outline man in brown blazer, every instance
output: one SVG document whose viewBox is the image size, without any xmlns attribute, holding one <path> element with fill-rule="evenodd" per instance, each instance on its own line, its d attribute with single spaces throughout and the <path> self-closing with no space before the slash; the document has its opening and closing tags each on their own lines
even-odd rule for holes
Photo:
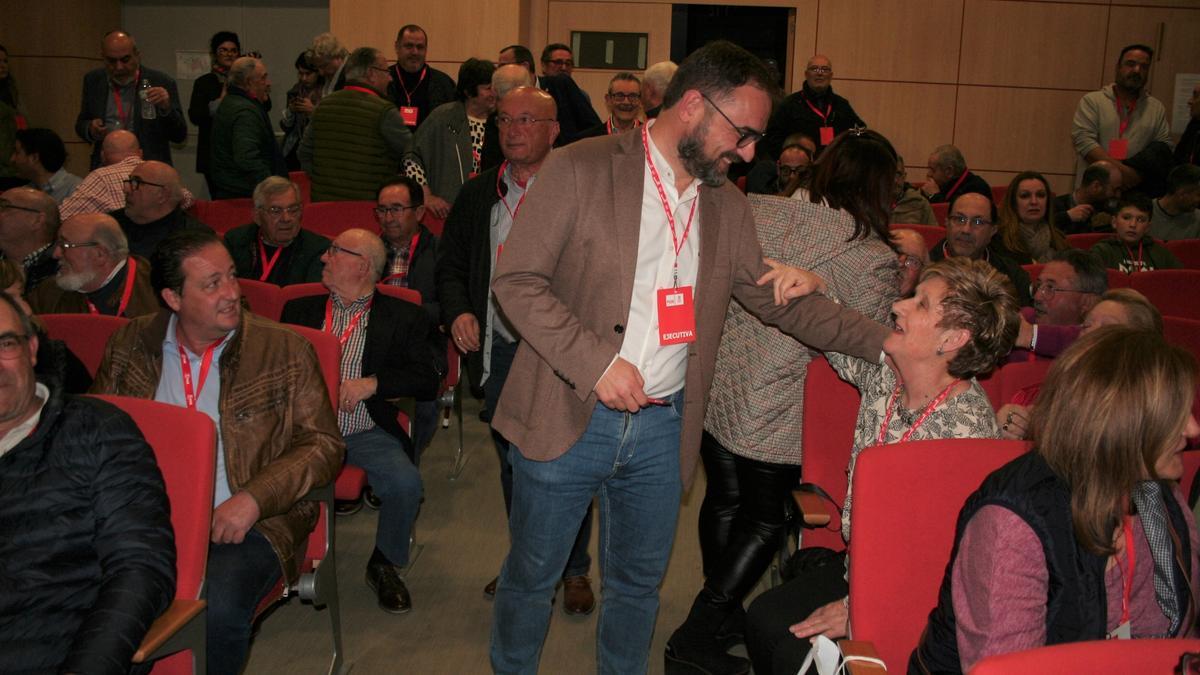
<svg viewBox="0 0 1200 675">
<path fill-rule="evenodd" d="M 550 614 L 553 589 L 592 496 L 600 497 L 603 594 L 598 631 L 598 672 L 644 673 L 658 605 L 658 592 L 674 537 L 681 490 L 694 469 L 718 344 L 730 295 L 759 317 L 813 346 L 878 360 L 886 329 L 818 295 L 782 303 L 805 292 L 811 280 L 795 269 L 771 271 L 763 262 L 747 200 L 724 180 L 730 162 L 750 160 L 771 111 L 774 84 L 759 59 L 728 42 L 712 42 L 683 63 L 668 88 L 662 114 L 643 132 L 589 139 L 551 153 L 518 216 L 498 265 L 492 291 L 523 338 L 492 423 L 513 445 L 514 492 L 510 524 L 512 546 L 501 573 L 494 615 L 491 661 L 497 673 L 535 673 Z"/>
</svg>

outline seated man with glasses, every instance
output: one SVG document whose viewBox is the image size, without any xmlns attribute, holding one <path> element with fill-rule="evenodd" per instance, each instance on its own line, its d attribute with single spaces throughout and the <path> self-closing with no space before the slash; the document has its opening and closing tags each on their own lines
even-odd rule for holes
<svg viewBox="0 0 1200 675">
<path fill-rule="evenodd" d="M 930 261 L 936 262 L 952 256 L 958 256 L 984 260 L 1012 281 L 1019 304 L 1023 307 L 1031 307 L 1033 300 L 1029 292 L 1029 276 L 1017 262 L 1003 252 L 998 241 L 993 241 L 996 231 L 996 209 L 990 198 L 979 193 L 968 192 L 957 195 L 950 204 L 946 223 L 947 237 L 930 249 Z"/>
<path fill-rule="evenodd" d="M 172 166 L 156 161 L 147 161 L 138 165 L 123 182 L 125 194 L 125 207 L 110 214 L 119 224 L 127 237 L 130 253 L 150 260 L 156 246 L 172 232 L 184 229 L 212 229 L 183 210 L 182 205 L 184 194 L 178 173 Z"/>
<path fill-rule="evenodd" d="M 150 264 L 146 259 L 129 254 L 126 237 L 113 217 L 103 214 L 82 214 L 67 219 L 60 228 L 52 251 L 60 266 L 56 276 L 43 282 L 28 295 L 28 301 L 34 314 L 55 313 L 88 313 L 131 318 L 158 312 L 159 302 L 150 282 Z"/>
<path fill-rule="evenodd" d="M 1052 261 L 1045 264 L 1034 283 L 1030 287 L 1032 306 L 1021 309 L 1021 326 L 1015 347 L 1008 361 L 1024 361 L 1036 358 L 1054 358 L 1078 338 L 1084 318 L 1108 288 L 1107 276 L 1102 259 L 1091 251 L 1069 248 L 1056 253 Z"/>
<path fill-rule="evenodd" d="M 630 72 L 620 72 L 611 79 L 605 97 L 605 103 L 610 115 L 609 119 L 580 133 L 578 138 L 594 137 L 620 133 L 640 127 L 643 123 L 641 117 L 642 113 L 641 100 L 641 81 Z"/>
<path fill-rule="evenodd" d="M 781 195 L 800 198 L 808 193 L 799 189 L 807 186 L 812 161 L 816 154 L 816 144 L 813 139 L 800 133 L 788 135 L 778 159 L 774 161 L 765 159 L 756 161 L 746 177 L 746 193 Z"/>
<path fill-rule="evenodd" d="M 409 435 L 398 423 L 399 409 L 391 400 L 402 397 L 433 399 L 439 383 L 428 335 L 433 328 L 423 311 L 411 303 L 382 294 L 376 288 L 386 265 L 385 247 L 379 237 L 363 229 L 349 229 L 337 237 L 322 258 L 324 266 L 321 282 L 330 290 L 329 296 L 309 296 L 289 301 L 283 310 L 282 321 L 323 330 L 339 338 L 342 344 L 337 424 L 346 444 L 346 462 L 363 468 L 381 504 L 374 549 L 366 570 L 367 585 L 375 592 L 380 609 L 396 615 L 410 611 L 413 604 L 400 570 L 409 564 L 410 538 L 422 496 L 421 477 L 415 465 L 416 456 Z"/>
<path fill-rule="evenodd" d="M 322 268 L 321 257 L 330 244 L 330 239 L 302 228 L 303 207 L 299 186 L 285 178 L 270 176 L 256 186 L 253 193 L 254 210 L 254 222 L 230 230 L 223 237 L 234 261 L 239 277 L 283 286 L 320 281 Z"/>
<path fill-rule="evenodd" d="M 44 280 L 53 276 L 59 266 L 53 257 L 53 240 L 60 224 L 58 207 L 53 198 L 44 192 L 30 187 L 16 187 L 0 193 L 0 258 L 21 266 L 25 279 L 22 293 L 28 293 Z"/>
</svg>

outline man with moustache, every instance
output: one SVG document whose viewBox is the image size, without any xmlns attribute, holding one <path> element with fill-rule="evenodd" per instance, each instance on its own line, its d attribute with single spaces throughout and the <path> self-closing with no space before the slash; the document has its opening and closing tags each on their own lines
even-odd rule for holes
<svg viewBox="0 0 1200 675">
<path fill-rule="evenodd" d="M 318 504 L 300 499 L 313 488 L 330 483 L 341 468 L 345 449 L 314 350 L 307 340 L 283 326 L 242 309 L 235 265 L 217 235 L 207 230 L 184 230 L 172 233 L 154 250 L 151 281 L 166 307 L 155 314 L 135 318 L 111 337 L 93 386 L 93 392 L 150 399 L 198 410 L 211 418 L 217 427 L 215 484 L 211 534 L 206 576 L 208 673 L 234 675 L 243 667 L 251 637 L 251 621 L 258 603 L 281 576 L 288 586 L 297 581 L 308 537 L 317 522 Z"/>
<path fill-rule="evenodd" d="M 43 282 L 28 295 L 28 301 L 35 314 L 58 313 L 88 313 L 132 318 L 157 312 L 160 304 L 150 282 L 150 265 L 146 259 L 130 255 L 126 238 L 117 222 L 110 216 L 103 214 L 83 214 L 67 219 L 60 228 L 53 250 L 59 266 L 56 276 Z"/>
<path fill-rule="evenodd" d="M 609 119 L 582 132 L 578 138 L 593 137 L 621 133 L 641 126 L 641 81 L 630 72 L 620 72 L 612 78 L 604 98 L 609 114 Z"/>
<path fill-rule="evenodd" d="M 1075 112 L 1071 134 L 1077 156 L 1076 183 L 1081 180 L 1083 172 L 1090 164 L 1102 160 L 1111 160 L 1117 163 L 1123 177 L 1122 186 L 1128 190 L 1141 182 L 1141 176 L 1125 162 L 1134 157 L 1153 142 L 1169 142 L 1170 135 L 1164 104 L 1146 91 L 1154 52 L 1150 46 L 1134 44 L 1121 49 L 1115 68 L 1115 82 L 1082 97 Z"/>
<path fill-rule="evenodd" d="M 294 284 L 320 281 L 323 267 L 321 257 L 330 245 L 330 239 L 302 228 L 303 206 L 299 186 L 286 178 L 271 176 L 259 183 L 254 190 L 254 222 L 233 229 L 225 233 L 224 240 L 235 263 L 239 277 L 285 286 Z"/>
<path fill-rule="evenodd" d="M 409 23 L 399 29 L 395 43 L 396 61 L 390 70 L 390 80 L 386 92 L 387 96 L 396 106 L 406 125 L 414 132 L 435 108 L 455 100 L 455 82 L 448 74 L 430 66 L 426 63 L 428 42 L 427 34 L 422 27 Z"/>
<path fill-rule="evenodd" d="M 984 260 L 1012 281 L 1019 304 L 1024 308 L 1032 305 L 1029 276 L 1018 263 L 990 245 L 997 231 L 995 207 L 988 196 L 975 192 L 960 193 L 950 204 L 946 223 L 947 237 L 930 249 L 929 258 L 933 263 L 954 255 Z"/>
<path fill-rule="evenodd" d="M 750 160 L 770 114 L 775 84 L 760 59 L 727 41 L 715 41 L 694 52 L 680 66 L 667 90 L 661 114 L 642 130 L 575 144 L 552 153 L 527 194 L 500 256 L 492 286 L 501 313 L 522 337 L 492 424 L 512 444 L 513 494 L 509 524 L 512 544 L 497 587 L 491 650 L 492 668 L 498 673 L 535 673 L 548 624 L 555 584 L 594 496 L 601 501 L 604 605 L 598 628 L 598 672 L 645 673 L 661 583 L 676 530 L 680 496 L 695 467 L 708 392 L 728 303 L 732 296 L 758 317 L 813 346 L 879 360 L 887 329 L 817 294 L 786 303 L 812 287 L 812 278 L 794 269 L 770 270 L 762 258 L 748 201 L 725 177 L 731 162 Z M 682 639 L 688 647 L 714 633 L 726 613 L 699 601 L 692 607 Z M 736 667 L 746 661 L 726 654 L 723 666 Z"/>
<path fill-rule="evenodd" d="M 137 137 L 146 159 L 171 163 L 171 143 L 181 143 L 186 140 L 188 129 L 174 79 L 164 72 L 142 66 L 139 51 L 133 38 L 125 32 L 115 31 L 105 34 L 101 44 L 101 55 L 105 66 L 88 72 L 84 77 L 80 111 L 75 124 L 75 131 L 79 137 L 93 145 L 91 169 L 100 166 L 101 142 L 109 132 L 119 129 L 131 130 Z M 150 84 L 142 98 L 142 82 Z"/>
</svg>

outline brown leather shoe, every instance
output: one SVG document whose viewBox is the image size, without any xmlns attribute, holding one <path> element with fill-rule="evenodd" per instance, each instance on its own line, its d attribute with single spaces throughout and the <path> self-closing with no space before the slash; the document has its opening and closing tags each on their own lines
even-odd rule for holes
<svg viewBox="0 0 1200 675">
<path fill-rule="evenodd" d="M 498 582 L 498 577 L 491 580 L 485 587 L 483 591 L 485 596 L 489 599 L 493 599 L 496 593 L 497 586 Z"/>
<path fill-rule="evenodd" d="M 589 578 L 585 575 L 567 577 L 563 579 L 563 595 L 564 601 L 563 608 L 564 612 L 570 615 L 588 615 L 595 609 L 595 598 L 591 587 Z"/>
</svg>

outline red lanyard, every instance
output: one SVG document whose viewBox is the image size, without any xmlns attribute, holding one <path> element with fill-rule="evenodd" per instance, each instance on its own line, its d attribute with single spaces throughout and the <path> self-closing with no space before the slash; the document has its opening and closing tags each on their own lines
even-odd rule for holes
<svg viewBox="0 0 1200 675">
<path fill-rule="evenodd" d="M 411 270 L 412 261 L 414 260 L 420 236 L 420 231 L 412 237 L 408 250 L 407 257 L 409 268 Z M 391 274 L 380 281 L 380 283 L 387 284 L 394 279 L 404 279 L 409 275 L 405 274 Z"/>
<path fill-rule="evenodd" d="M 118 119 L 122 127 L 127 128 L 129 125 L 123 108 L 123 104 L 120 93 L 121 85 L 113 82 L 113 93 Z M 133 86 L 136 87 L 140 81 L 140 67 L 133 81 Z"/>
<path fill-rule="evenodd" d="M 1117 93 L 1115 84 L 1113 94 L 1114 92 L 1115 103 L 1119 119 L 1119 127 L 1118 138 L 1122 138 L 1129 125 L 1130 120 L 1137 103 L 1136 99 L 1130 101 L 1127 112 L 1122 105 L 1120 96 Z"/>
<path fill-rule="evenodd" d="M 695 213 L 698 197 L 693 199 L 687 222 L 683 231 L 682 238 L 677 238 L 676 221 L 660 178 L 651 155 L 648 134 L 650 128 L 643 126 L 642 134 L 647 163 L 652 179 L 657 190 L 669 225 L 675 257 L 673 265 L 673 274 L 674 286 L 678 287 L 678 257 L 689 235 Z"/>
<path fill-rule="evenodd" d="M 180 358 L 186 406 L 190 409 L 196 410 L 197 400 L 204 387 L 211 365 L 215 349 L 224 341 L 222 337 L 208 346 L 203 354 L 199 377 L 198 386 L 193 390 L 190 362 L 185 348 L 181 342 L 178 346 Z"/>
<path fill-rule="evenodd" d="M 528 193 L 527 189 L 523 191 L 515 209 L 510 209 L 504 194 L 501 190 L 501 181 L 505 171 L 509 163 L 506 159 L 501 165 L 497 177 L 496 190 L 501 202 L 503 203 L 511 218 L 514 222 L 524 200 Z"/>
<path fill-rule="evenodd" d="M 1140 271 L 1143 267 L 1143 241 L 1139 241 L 1138 255 L 1136 261 L 1133 260 L 1133 253 L 1131 248 L 1127 244 L 1125 247 L 1130 259 L 1133 264 L 1131 271 Z"/>
<path fill-rule="evenodd" d="M 365 313 L 370 310 L 374 299 L 368 301 L 365 307 L 354 315 L 342 333 L 338 338 L 340 346 L 344 347 L 349 338 L 360 322 Z M 333 325 L 333 305 L 332 294 L 327 301 L 327 305 L 325 315 L 325 332 L 333 334 L 334 330 Z"/>
<path fill-rule="evenodd" d="M 970 170 L 965 167 L 961 176 L 945 194 L 947 202 L 950 202 L 952 197 L 955 192 L 963 183 Z"/>
<path fill-rule="evenodd" d="M 393 66 L 397 76 L 397 80 L 400 87 L 404 92 L 408 106 L 412 106 L 411 94 L 416 92 L 425 78 L 427 70 L 427 66 L 423 67 L 417 83 L 411 92 L 406 88 L 400 68 L 398 64 Z"/>
<path fill-rule="evenodd" d="M 960 381 L 956 378 L 936 397 L 930 402 L 910 428 L 904 433 L 899 442 L 907 442 L 933 411 L 939 405 L 948 397 L 951 391 Z M 877 445 L 883 445 L 885 441 L 887 430 L 891 420 L 897 400 L 902 390 L 902 383 L 897 383 L 886 410 L 885 416 L 878 435 Z"/>
<path fill-rule="evenodd" d="M 612 116 L 605 122 L 607 135 L 611 135 L 614 134 L 614 129 L 616 129 L 616 133 L 620 133 L 620 129 L 616 127 L 612 124 Z M 637 128 L 642 126 L 642 121 L 635 119 L 633 122 L 633 128 Z"/>
<path fill-rule="evenodd" d="M 351 90 L 369 94 L 373 96 L 379 97 L 378 93 L 371 89 L 354 85 L 347 85 L 342 88 L 345 90 Z"/>
<path fill-rule="evenodd" d="M 131 257 L 127 259 L 127 275 L 125 285 L 117 312 L 115 316 L 123 316 L 125 312 L 131 297 L 133 288 L 136 271 L 136 261 Z M 100 314 L 98 309 L 91 300 L 85 296 L 85 300 L 89 308 L 89 312 L 94 315 Z"/>
<path fill-rule="evenodd" d="M 828 117 L 831 113 L 832 109 L 832 103 L 827 104 L 825 112 L 823 113 L 806 98 L 803 99 L 808 107 L 823 120 L 822 121 L 826 126 L 828 123 Z"/>
<path fill-rule="evenodd" d="M 1124 519 L 1123 527 L 1125 538 L 1125 548 L 1129 565 L 1128 571 L 1121 567 L 1120 555 L 1116 555 L 1116 563 L 1122 575 L 1123 584 L 1122 607 L 1122 616 L 1119 624 L 1124 624 L 1130 621 L 1130 607 L 1134 572 L 1136 561 L 1136 554 L 1130 516 L 1126 515 Z"/>
<path fill-rule="evenodd" d="M 262 267 L 262 271 L 259 280 L 265 282 L 276 264 L 284 247 L 279 246 L 269 260 L 268 260 L 264 244 L 261 235 L 258 238 L 258 246 Z"/>
</svg>

